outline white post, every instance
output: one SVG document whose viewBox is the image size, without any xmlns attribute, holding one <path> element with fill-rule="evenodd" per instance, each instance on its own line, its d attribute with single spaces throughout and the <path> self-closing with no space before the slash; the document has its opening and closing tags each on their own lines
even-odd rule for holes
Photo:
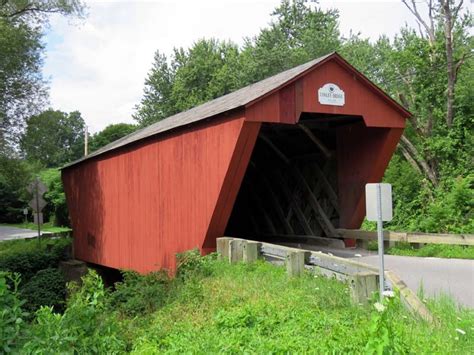
<svg viewBox="0 0 474 355">
<path fill-rule="evenodd" d="M 378 243 L 379 265 L 379 280 L 380 298 L 381 302 L 383 300 L 384 284 L 384 241 L 383 232 L 382 209 L 382 200 L 381 185 L 377 183 L 377 225 Z"/>
<path fill-rule="evenodd" d="M 88 127 L 86 124 L 85 128 L 84 149 L 84 156 L 87 156 L 88 154 Z"/>
</svg>

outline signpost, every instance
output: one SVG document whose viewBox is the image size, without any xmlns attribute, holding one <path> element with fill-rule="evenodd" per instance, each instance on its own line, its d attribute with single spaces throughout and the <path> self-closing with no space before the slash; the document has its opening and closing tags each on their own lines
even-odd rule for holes
<svg viewBox="0 0 474 355">
<path fill-rule="evenodd" d="M 379 258 L 379 273 L 380 295 L 380 299 L 383 300 L 384 284 L 384 249 L 383 226 L 383 221 L 391 221 L 393 217 L 392 206 L 392 188 L 390 184 L 384 183 L 371 183 L 366 185 L 366 215 L 368 221 L 377 221 L 378 248 Z"/>
<path fill-rule="evenodd" d="M 38 240 L 40 239 L 41 231 L 41 225 L 43 222 L 43 216 L 41 212 L 46 205 L 46 201 L 43 198 L 43 193 L 47 192 L 47 188 L 37 177 L 27 188 L 28 192 L 30 192 L 33 196 L 32 200 L 29 202 L 29 206 L 33 209 L 35 222 L 38 227 Z"/>
</svg>

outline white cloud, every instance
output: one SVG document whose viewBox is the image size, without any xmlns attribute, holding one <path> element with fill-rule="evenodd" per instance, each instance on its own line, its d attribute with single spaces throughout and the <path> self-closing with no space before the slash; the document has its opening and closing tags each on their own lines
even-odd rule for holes
<svg viewBox="0 0 474 355">
<path fill-rule="evenodd" d="M 200 38 L 230 39 L 241 44 L 244 37 L 254 35 L 270 21 L 270 13 L 279 4 L 279 0 L 201 0 L 197 1 L 113 1 L 89 2 L 89 16 L 81 23 L 73 24 L 61 17 L 53 17 L 47 38 L 47 55 L 44 71 L 45 75 L 51 78 L 51 104 L 53 108 L 65 111 L 80 110 L 92 132 L 100 130 L 110 123 L 132 122 L 133 108 L 141 98 L 144 80 L 152 62 L 154 51 L 158 50 L 169 55 L 174 47 L 187 47 Z M 341 13 L 340 19 L 342 32 L 347 34 L 351 28 L 356 32 L 361 31 L 364 36 L 375 38 L 384 33 L 392 36 L 410 16 L 400 2 L 358 2 L 320 1 L 323 8 L 337 7 Z"/>
</svg>

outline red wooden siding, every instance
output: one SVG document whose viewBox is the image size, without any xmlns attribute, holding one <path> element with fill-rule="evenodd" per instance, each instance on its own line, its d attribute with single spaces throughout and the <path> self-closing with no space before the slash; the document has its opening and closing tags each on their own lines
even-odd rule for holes
<svg viewBox="0 0 474 355">
<path fill-rule="evenodd" d="M 341 228 L 358 228 L 365 214 L 364 183 L 380 181 L 402 133 L 408 114 L 377 88 L 356 72 L 340 57 L 332 55 L 310 70 L 292 79 L 283 87 L 266 93 L 243 108 L 223 113 L 211 118 L 133 142 L 63 169 L 63 180 L 74 233 L 75 256 L 81 260 L 110 267 L 146 272 L 163 268 L 175 270 L 175 253 L 199 247 L 203 253 L 214 249 L 216 237 L 223 235 L 250 159 L 262 122 L 273 123 L 297 124 L 302 112 L 362 116 L 363 122 L 336 128 L 340 217 Z M 319 105 L 317 94 L 319 88 L 330 82 L 336 84 L 345 92 L 345 106 Z"/>
<path fill-rule="evenodd" d="M 246 114 L 247 120 L 265 122 L 296 123 L 301 112 L 322 113 L 344 115 L 358 115 L 362 116 L 367 127 L 384 127 L 405 128 L 405 117 L 392 105 L 388 103 L 392 101 L 383 95 L 371 85 L 366 85 L 360 76 L 355 75 L 353 71 L 348 69 L 345 63 L 335 58 L 317 67 L 302 77 L 278 91 L 248 106 Z M 333 106 L 320 104 L 317 97 L 318 89 L 327 83 L 333 83 L 339 86 L 345 93 L 345 106 Z"/>
<path fill-rule="evenodd" d="M 381 128 L 367 127 L 362 123 L 339 127 L 337 133 L 337 151 L 338 179 L 340 214 L 340 228 L 359 228 L 365 216 L 365 183 L 371 183 L 380 182 L 400 138 L 403 132 L 402 128 Z"/>
<path fill-rule="evenodd" d="M 164 136 L 117 151 L 103 159 L 87 161 L 72 169 L 66 169 L 63 176 L 74 233 L 76 258 L 86 261 L 115 268 L 130 269 L 145 272 L 162 268 L 175 269 L 175 253 L 201 247 L 218 199 L 244 123 L 242 115 L 230 119 L 212 121 L 176 134 Z"/>
</svg>

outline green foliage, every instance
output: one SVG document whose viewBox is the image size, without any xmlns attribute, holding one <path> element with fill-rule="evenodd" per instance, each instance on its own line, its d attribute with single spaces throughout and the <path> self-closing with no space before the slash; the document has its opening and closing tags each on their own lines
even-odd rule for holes
<svg viewBox="0 0 474 355">
<path fill-rule="evenodd" d="M 90 139 L 89 144 L 89 148 L 90 152 L 92 152 L 131 133 L 133 133 L 138 127 L 132 124 L 122 123 L 116 124 L 111 124 L 106 127 L 101 131 L 94 134 Z"/>
<path fill-rule="evenodd" d="M 168 275 L 163 272 L 154 272 L 143 276 L 133 271 L 123 271 L 123 281 L 115 283 L 115 290 L 110 294 L 107 303 L 110 308 L 132 317 L 153 312 L 160 307 L 164 305 L 167 299 L 167 293 L 170 281 Z"/>
<path fill-rule="evenodd" d="M 53 225 L 60 226 L 68 226 L 70 225 L 66 199 L 61 178 L 61 172 L 57 169 L 49 169 L 39 172 L 40 180 L 48 187 L 48 191 L 44 194 L 44 198 L 47 203 L 46 207 L 43 211 L 46 217 L 52 216 L 55 218 L 46 218 L 51 221 Z"/>
<path fill-rule="evenodd" d="M 51 307 L 41 307 L 36 314 L 36 319 L 30 329 L 30 336 L 21 351 L 29 353 L 65 353 L 69 354 L 78 353 L 116 353 L 125 351 L 123 341 L 118 338 L 118 320 L 107 312 L 105 306 L 105 298 L 106 294 L 102 280 L 98 274 L 90 270 L 88 275 L 83 278 L 83 284 L 81 288 L 75 290 L 71 290 L 72 294 L 67 304 L 67 308 L 63 314 L 54 313 Z"/>
<path fill-rule="evenodd" d="M 11 146 L 15 144 L 27 116 L 38 112 L 38 108 L 42 105 L 46 96 L 41 70 L 43 46 L 40 32 L 24 23 L 0 16 L 0 84 L 0 131 L 0 155 L 5 155 Z M 4 1 L 0 7 L 2 11 Z"/>
<path fill-rule="evenodd" d="M 16 273 L 7 273 L 0 270 L 0 353 L 8 353 L 14 350 L 21 338 L 22 332 L 26 324 L 25 324 L 24 319 L 27 315 L 21 308 L 24 302 L 19 299 L 18 294 L 18 286 L 20 282 L 20 275 Z"/>
<path fill-rule="evenodd" d="M 44 45 L 41 40 L 44 27 L 48 25 L 49 16 L 53 13 L 58 13 L 65 16 L 80 17 L 84 15 L 84 3 L 79 0 L 9 0 L 0 2 L 0 64 L 0 115 L 0 155 L 12 154 L 18 143 L 19 135 L 23 128 L 26 118 L 39 112 L 47 98 L 47 90 L 45 82 L 42 77 L 41 69 L 43 62 L 42 54 L 44 49 Z"/>
<path fill-rule="evenodd" d="M 428 244 L 420 248 L 414 248 L 413 245 L 406 243 L 398 243 L 397 245 L 388 249 L 385 253 L 392 255 L 401 255 L 410 256 L 429 257 L 452 258 L 465 259 L 474 259 L 474 246 L 448 245 Z"/>
<path fill-rule="evenodd" d="M 27 282 L 21 286 L 20 292 L 22 298 L 27 301 L 24 305 L 24 309 L 31 313 L 33 313 L 42 306 L 52 307 L 57 312 L 61 312 L 64 308 L 66 293 L 66 284 L 62 272 L 56 268 L 48 268 L 39 271 Z"/>
<path fill-rule="evenodd" d="M 60 111 L 48 110 L 37 115 L 30 117 L 27 121 L 26 131 L 21 140 L 21 148 L 28 160 L 41 162 L 46 167 L 57 167 L 81 157 L 83 152 L 84 136 L 84 121 L 79 112 L 75 111 L 68 114 Z"/>
<path fill-rule="evenodd" d="M 0 154 L 0 223 L 15 223 L 20 222 L 24 219 L 23 210 L 27 205 L 28 201 L 28 195 L 26 188 L 32 177 L 31 167 L 25 162 L 18 159 L 8 158 Z"/>
<path fill-rule="evenodd" d="M 38 240 L 20 240 L 4 241 L 0 243 L 0 270 L 20 273 L 23 281 L 27 282 L 40 270 L 57 267 L 60 261 L 66 259 L 68 253 L 67 249 L 71 242 L 69 239 L 51 239 L 43 238 L 39 243 Z"/>
<path fill-rule="evenodd" d="M 323 11 L 317 8 L 310 8 L 301 0 L 284 2 L 273 12 L 274 20 L 268 28 L 264 29 L 255 37 L 247 40 L 242 50 L 234 43 L 212 39 L 202 39 L 193 44 L 190 49 L 176 48 L 169 61 L 163 53 L 156 52 L 153 65 L 145 81 L 144 96 L 134 117 L 141 126 L 146 126 L 176 113 L 189 109 L 202 103 L 226 94 L 244 86 L 337 49 L 341 45 L 337 21 L 338 16 L 335 10 Z"/>
<path fill-rule="evenodd" d="M 1 333 L 14 350 L 23 353 L 106 353 L 126 352 L 154 354 L 159 353 L 307 353 L 467 353 L 474 344 L 474 314 L 469 310 L 460 309 L 445 300 L 428 300 L 427 304 L 437 318 L 436 324 L 425 323 L 406 311 L 397 298 L 386 302 L 382 311 L 378 312 L 373 306 L 359 307 L 350 302 L 348 285 L 310 272 L 299 278 L 288 278 L 284 269 L 262 261 L 252 264 L 232 265 L 212 257 L 201 257 L 194 251 L 181 255 L 181 276 L 170 280 L 165 274 L 140 275 L 129 272 L 124 273 L 124 280 L 112 291 L 106 292 L 100 277 L 92 270 L 83 280 L 82 286 L 72 285 L 70 291 L 71 295 L 63 314 L 54 313 L 51 307 L 41 307 L 30 326 L 19 320 L 17 328 L 8 328 L 9 333 Z M 7 289 L 7 282 L 0 282 L 0 292 L 10 291 L 9 297 L 0 298 L 0 302 L 19 305 L 18 296 Z M 13 319 L 24 318 L 17 307 Z M 13 314 L 10 305 L 7 314 Z"/>
</svg>

